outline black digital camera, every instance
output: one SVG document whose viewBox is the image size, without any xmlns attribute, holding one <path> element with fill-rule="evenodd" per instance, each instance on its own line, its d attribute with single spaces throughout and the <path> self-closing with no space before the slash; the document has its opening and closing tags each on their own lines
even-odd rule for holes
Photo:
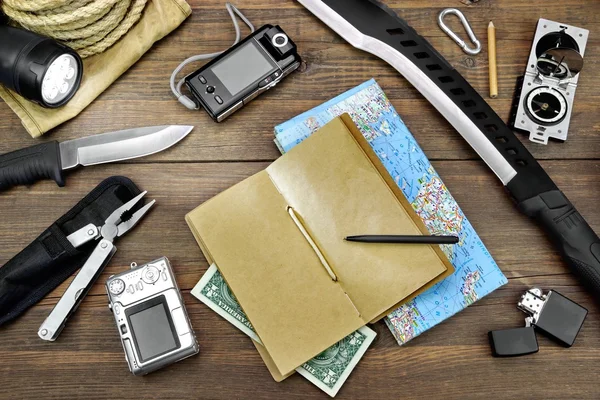
<svg viewBox="0 0 600 400">
<path fill-rule="evenodd" d="M 301 61 L 295 44 L 279 26 L 266 25 L 201 68 L 185 78 L 185 82 L 197 102 L 201 104 L 211 117 L 217 122 L 222 121 L 264 92 L 273 87 L 289 74 L 299 68 Z"/>
</svg>

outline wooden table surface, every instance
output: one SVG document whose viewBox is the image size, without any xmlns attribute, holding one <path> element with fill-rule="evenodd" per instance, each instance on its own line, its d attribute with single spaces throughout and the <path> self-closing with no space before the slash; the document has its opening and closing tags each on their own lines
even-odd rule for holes
<svg viewBox="0 0 600 400">
<path fill-rule="evenodd" d="M 517 211 L 498 180 L 447 122 L 395 70 L 374 57 L 352 48 L 296 2 L 277 0 L 240 0 L 235 3 L 255 24 L 280 23 L 296 42 L 307 64 L 303 70 L 222 124 L 216 124 L 202 111 L 188 111 L 173 98 L 167 82 L 171 72 L 185 57 L 224 49 L 232 42 L 233 30 L 222 0 L 193 0 L 193 15 L 176 31 L 160 42 L 77 118 L 57 128 L 41 140 L 61 140 L 144 125 L 185 124 L 197 126 L 191 135 L 176 147 L 156 155 L 137 160 L 81 169 L 69 175 L 65 189 L 46 181 L 27 188 L 17 188 L 0 195 L 0 265 L 5 263 L 107 176 L 126 175 L 157 200 L 157 206 L 140 225 L 118 243 L 119 250 L 56 343 L 42 342 L 37 335 L 38 328 L 67 286 L 63 284 L 14 323 L 0 329 L 0 398 L 219 398 L 328 398 L 325 394 L 297 374 L 282 383 L 274 382 L 249 339 L 188 293 L 208 266 L 184 221 L 184 215 L 198 205 L 263 168 L 280 155 L 273 142 L 273 127 L 371 78 L 376 77 L 509 280 L 509 284 L 400 348 L 382 321 L 373 326 L 378 336 L 338 395 L 338 399 L 395 398 L 600 398 L 597 368 L 600 362 L 600 323 L 598 307 L 576 281 L 540 230 Z M 593 227 L 600 232 L 600 213 L 597 206 L 600 193 L 600 80 L 600 1 L 484 0 L 469 6 L 457 0 L 386 0 L 388 4 L 423 35 L 488 99 L 488 67 L 486 47 L 478 57 L 466 56 L 436 25 L 437 12 L 446 7 L 460 7 L 468 16 L 478 37 L 486 44 L 488 21 L 493 20 L 497 27 L 500 98 L 488 101 L 501 117 L 507 120 L 516 77 L 523 73 L 538 18 L 543 17 L 591 30 L 567 143 L 538 146 L 519 136 Z M 126 269 L 131 262 L 144 263 L 165 255 L 171 260 L 201 346 L 200 354 L 143 378 L 130 375 L 103 287 L 108 276 Z M 567 349 L 539 336 L 540 353 L 519 359 L 492 359 L 487 331 L 522 326 L 524 315 L 515 308 L 521 292 L 533 286 L 555 289 L 589 309 L 589 314 L 573 348 Z M 9 108 L 0 101 L 0 154 L 41 142 L 30 138 Z"/>
</svg>

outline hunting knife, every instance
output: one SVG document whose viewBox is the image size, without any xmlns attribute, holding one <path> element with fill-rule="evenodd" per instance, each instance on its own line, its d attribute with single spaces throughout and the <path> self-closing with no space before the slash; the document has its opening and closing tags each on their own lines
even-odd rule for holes
<svg viewBox="0 0 600 400">
<path fill-rule="evenodd" d="M 45 179 L 53 179 L 61 188 L 65 184 L 63 172 L 79 166 L 86 166 L 121 161 L 150 155 L 164 150 L 174 145 L 187 136 L 194 126 L 170 125 L 137 128 L 101 134 L 62 142 L 52 141 L 43 143 L 9 153 L 0 156 L 0 191 L 19 185 L 30 185 L 37 181 Z"/>
</svg>

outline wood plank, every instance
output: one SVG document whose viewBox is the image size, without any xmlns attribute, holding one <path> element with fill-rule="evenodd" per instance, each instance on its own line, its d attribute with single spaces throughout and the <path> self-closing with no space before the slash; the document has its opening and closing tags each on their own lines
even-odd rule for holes
<svg viewBox="0 0 600 400">
<path fill-rule="evenodd" d="M 141 115 L 145 124 L 179 123 L 197 125 L 196 132 L 174 151 L 153 156 L 152 160 L 170 161 L 271 160 L 279 156 L 272 142 L 272 132 L 274 126 L 372 77 L 376 78 L 431 159 L 476 159 L 475 155 L 442 117 L 393 69 L 374 57 L 353 49 L 297 4 L 287 4 L 283 10 L 265 10 L 271 3 L 266 3 L 255 9 L 249 7 L 249 15 L 258 25 L 271 21 L 280 21 L 297 41 L 307 64 L 306 68 L 223 124 L 214 124 L 203 111 L 188 111 L 174 100 L 169 90 L 167 76 L 183 58 L 196 53 L 211 52 L 228 46 L 232 36 L 232 28 L 220 3 L 214 2 L 204 5 L 194 4 L 195 14 L 176 32 L 161 42 L 77 118 L 56 129 L 47 139 L 63 140 L 100 132 L 139 126 Z M 516 77 L 523 73 L 539 9 L 533 6 L 521 6 L 512 2 L 500 11 L 486 3 L 473 7 L 470 17 L 480 38 L 485 38 L 485 23 L 493 15 L 499 28 L 500 98 L 489 102 L 503 119 L 508 118 Z M 595 112 L 600 86 L 594 79 L 600 64 L 600 54 L 590 51 L 586 56 L 586 66 L 582 74 L 576 100 L 569 138 L 566 143 L 543 146 L 530 143 L 524 135 L 520 137 L 536 157 L 541 159 L 574 158 L 598 158 L 600 154 L 599 138 L 600 124 L 597 118 L 585 118 Z M 487 56 L 485 52 L 475 58 L 467 56 L 435 26 L 435 17 L 441 5 L 431 2 L 424 8 L 410 2 L 405 5 L 406 16 L 459 70 L 475 88 L 487 98 Z M 37 142 L 29 137 L 5 104 L 0 103 L 0 131 L 7 132 L 6 139 L 0 142 L 0 154 Z M 567 22 L 591 28 L 598 24 L 591 13 L 578 12 L 576 20 Z M 581 11 L 582 7 L 570 3 L 556 8 L 557 18 L 566 8 Z M 591 35 L 590 48 L 595 49 L 598 39 Z M 390 3 L 397 7 L 401 3 Z"/>
<path fill-rule="evenodd" d="M 182 288 L 191 289 L 207 266 L 184 220 L 185 214 L 197 206 L 248 176 L 265 168 L 269 163 L 210 163 L 105 165 L 82 169 L 69 176 L 67 188 L 59 189 L 50 181 L 38 183 L 29 188 L 21 187 L 2 194 L 2 203 L 6 205 L 0 230 L 0 265 L 3 264 L 69 209 L 104 178 L 113 175 L 126 175 L 149 193 L 149 198 L 157 199 L 157 206 L 141 223 L 138 227 L 116 243 L 119 250 L 101 278 L 105 280 L 109 275 L 122 270 L 133 261 L 139 264 L 165 255 L 173 260 Z M 490 251 L 508 277 L 566 274 L 567 270 L 558 256 L 536 226 L 517 211 L 501 184 L 481 161 L 440 161 L 433 164 Z M 600 230 L 600 216 L 596 208 L 597 193 L 600 193 L 600 164 L 596 161 L 554 161 L 543 163 L 553 178 L 594 228 Z M 100 286 L 93 293 L 104 293 Z"/>
<path fill-rule="evenodd" d="M 50 307 L 37 307 L 3 332 L 6 339 L 0 353 L 3 360 L 10 358 L 12 362 L 0 364 L 0 373 L 11 378 L 5 381 L 2 390 L 14 399 L 59 393 L 62 398 L 80 397 L 84 392 L 86 398 L 206 398 L 217 399 L 244 398 L 246 393 L 253 392 L 252 398 L 326 398 L 321 392 L 297 375 L 279 384 L 273 381 L 249 340 L 224 320 L 186 293 L 185 300 L 201 346 L 200 354 L 144 378 L 134 377 L 127 371 L 116 329 L 106 305 L 91 308 L 87 299 L 58 340 L 53 343 L 43 343 L 35 334 L 39 322 L 49 311 Z M 589 377 L 600 355 L 596 333 L 599 327 L 597 313 L 590 314 L 574 347 L 567 350 L 540 336 L 540 353 L 525 359 L 495 359 L 490 356 L 487 340 L 487 330 L 520 326 L 524 316 L 513 307 L 519 293 L 512 293 L 513 304 L 491 304 L 492 298 L 486 299 L 449 320 L 403 347 L 398 347 L 382 322 L 375 325 L 378 337 L 340 393 L 340 398 L 396 398 L 400 392 L 403 398 L 477 398 L 483 393 L 492 398 L 513 398 L 523 394 L 524 388 L 532 388 L 540 398 L 560 397 L 568 386 L 568 398 L 595 398 L 597 386 Z M 533 381 L 528 375 L 534 371 L 544 371 L 544 376 Z M 560 367 L 550 368 L 559 360 Z M 56 371 L 61 371 L 59 380 Z"/>
<path fill-rule="evenodd" d="M 282 399 L 329 398 L 299 375 L 276 384 L 248 339 L 188 293 L 208 266 L 183 219 L 191 209 L 268 165 L 280 155 L 272 142 L 274 126 L 371 78 L 375 77 L 420 143 L 510 283 L 402 347 L 398 347 L 383 321 L 373 325 L 378 337 L 336 398 L 512 399 L 519 397 L 598 399 L 600 392 L 593 373 L 600 359 L 600 318 L 597 305 L 571 274 L 540 230 L 517 210 L 498 181 L 463 140 L 415 90 L 391 68 L 374 57 L 353 49 L 293 0 L 246 0 L 236 5 L 257 25 L 278 22 L 295 39 L 307 64 L 297 74 L 221 125 L 213 123 L 204 112 L 187 111 L 174 100 L 168 88 L 168 75 L 185 57 L 228 47 L 234 32 L 221 0 L 190 0 L 194 13 L 176 32 L 162 40 L 77 118 L 56 129 L 41 141 L 69 139 L 142 125 L 183 124 L 197 125 L 195 131 L 181 144 L 165 152 L 131 162 L 85 168 L 68 175 L 67 188 L 58 189 L 52 181 L 0 193 L 0 266 L 6 262 L 108 175 L 127 175 L 157 200 L 157 206 L 136 229 L 116 243 L 119 250 L 56 343 L 45 343 L 36 336 L 37 329 L 68 285 L 64 283 L 15 322 L 0 329 L 0 353 L 1 399 L 41 398 L 139 398 Z M 424 36 L 487 98 L 487 50 L 475 57 L 465 55 L 436 25 L 437 14 L 444 7 L 458 7 L 466 13 L 480 39 L 485 43 L 487 22 L 492 18 L 498 28 L 499 49 L 500 97 L 489 103 L 504 120 L 508 117 L 515 78 L 523 73 L 537 19 L 541 16 L 592 30 L 579 87 L 568 142 L 541 146 L 522 140 L 596 231 L 600 231 L 600 214 L 596 208 L 600 184 L 600 121 L 597 110 L 600 85 L 595 78 L 600 69 L 599 2 L 568 0 L 550 4 L 541 0 L 480 1 L 467 7 L 461 0 L 384 0 Z M 166 255 L 171 260 L 202 349 L 199 355 L 140 379 L 129 374 L 102 284 L 110 275 L 124 270 L 133 261 L 142 263 Z M 539 334 L 540 353 L 517 359 L 492 359 L 487 338 L 487 331 L 522 326 L 524 315 L 514 307 L 522 291 L 533 286 L 555 289 L 588 308 L 590 312 L 573 348 L 565 349 Z M 40 142 L 28 137 L 16 116 L 0 101 L 0 154 Z"/>
</svg>

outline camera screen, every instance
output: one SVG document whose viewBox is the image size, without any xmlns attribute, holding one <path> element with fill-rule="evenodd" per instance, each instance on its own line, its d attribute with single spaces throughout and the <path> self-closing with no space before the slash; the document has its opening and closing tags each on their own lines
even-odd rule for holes
<svg viewBox="0 0 600 400">
<path fill-rule="evenodd" d="M 172 322 L 164 301 L 138 312 L 128 316 L 130 324 L 139 352 L 140 357 L 142 362 L 175 349 L 179 346 Z"/>
<path fill-rule="evenodd" d="M 215 65 L 212 69 L 213 72 L 233 96 L 234 96 L 251 84 L 273 70 L 274 67 L 266 56 L 262 54 L 252 39 L 240 48 Z"/>
</svg>

